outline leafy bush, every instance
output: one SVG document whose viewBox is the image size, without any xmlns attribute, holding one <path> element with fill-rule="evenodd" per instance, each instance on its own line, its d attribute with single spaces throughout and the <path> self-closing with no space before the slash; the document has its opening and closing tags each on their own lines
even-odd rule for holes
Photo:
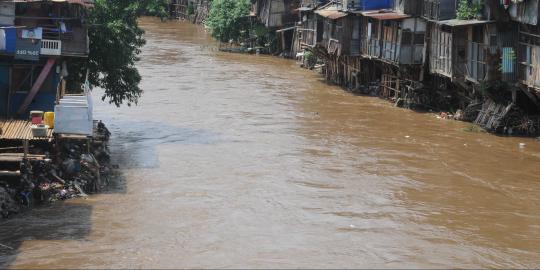
<svg viewBox="0 0 540 270">
<path fill-rule="evenodd" d="M 481 2 L 477 2 L 472 4 L 469 3 L 469 0 L 460 0 L 458 6 L 456 13 L 457 18 L 460 19 L 465 20 L 469 20 L 475 18 L 480 12 L 482 8 L 482 4 Z"/>
<path fill-rule="evenodd" d="M 309 51 L 305 51 L 304 54 L 304 58 L 308 67 L 310 68 L 314 66 L 315 66 L 316 62 L 317 62 L 317 58 L 315 54 L 313 52 Z"/>
<path fill-rule="evenodd" d="M 247 17 L 250 10 L 250 0 L 214 0 L 208 18 L 205 25 L 210 28 L 213 37 L 223 42 L 231 40 L 237 41 L 248 28 L 249 30 L 249 21 Z"/>
<path fill-rule="evenodd" d="M 159 17 L 163 19 L 167 18 L 169 15 L 168 9 L 169 11 L 170 0 L 141 0 L 132 2 L 140 2 L 139 5 L 140 12 L 139 13 L 150 16 L 154 16 Z"/>
</svg>

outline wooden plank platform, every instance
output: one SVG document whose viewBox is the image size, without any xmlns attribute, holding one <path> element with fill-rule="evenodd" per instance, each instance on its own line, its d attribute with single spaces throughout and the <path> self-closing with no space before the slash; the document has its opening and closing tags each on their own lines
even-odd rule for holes
<svg viewBox="0 0 540 270">
<path fill-rule="evenodd" d="M 22 161 L 24 157 L 24 153 L 0 153 L 0 162 L 18 162 Z M 27 157 L 28 160 L 34 160 L 38 161 L 40 160 L 44 160 L 46 156 L 44 155 L 28 154 Z"/>
<path fill-rule="evenodd" d="M 47 140 L 53 137 L 53 129 L 48 129 L 46 137 L 34 137 L 32 133 L 31 126 L 31 122 L 24 120 L 0 120 L 0 140 Z"/>
</svg>

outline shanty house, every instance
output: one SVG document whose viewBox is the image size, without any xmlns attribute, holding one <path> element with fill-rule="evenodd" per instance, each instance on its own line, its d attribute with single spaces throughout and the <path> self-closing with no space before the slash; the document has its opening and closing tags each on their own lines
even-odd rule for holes
<svg viewBox="0 0 540 270">
<path fill-rule="evenodd" d="M 268 28 L 281 28 L 286 26 L 290 26 L 294 25 L 297 21 L 298 17 L 297 10 L 300 6 L 300 0 L 254 0 L 252 3 L 252 13 L 257 16 L 260 21 Z"/>
<path fill-rule="evenodd" d="M 424 20 L 405 14 L 394 11 L 380 10 L 378 11 L 367 11 L 361 13 L 364 18 L 364 34 L 362 38 L 362 49 L 363 55 L 373 58 L 378 58 L 392 64 L 401 65 L 405 65 L 422 64 L 424 41 L 424 36 L 426 29 L 426 24 Z"/>
<path fill-rule="evenodd" d="M 87 31 L 88 27 L 85 20 L 87 8 L 93 6 L 93 0 L 57 0 L 53 1 L 27 0 L 20 0 L 16 1 L 0 1 L 0 118 L 16 116 L 26 118 L 30 110 L 53 111 L 55 103 L 65 91 L 65 84 L 63 78 L 68 75 L 69 59 L 87 57 L 89 52 Z"/>
<path fill-rule="evenodd" d="M 336 6 L 332 5 L 314 12 L 323 18 L 323 33 L 320 45 L 324 47 L 329 54 L 340 55 L 352 55 L 354 56 L 359 55 L 360 43 L 360 18 L 354 16 L 342 11 Z"/>
<path fill-rule="evenodd" d="M 539 12 L 539 0 L 527 0 L 529 1 L 515 2 L 508 3 L 508 13 L 513 21 L 517 22 L 518 26 L 518 35 L 516 47 L 517 47 L 517 54 L 516 54 L 518 66 L 518 79 L 524 89 L 529 90 L 540 98 L 540 28 L 538 20 Z M 537 101 L 538 98 L 530 97 Z M 528 91 L 523 92 L 528 93 Z"/>
<path fill-rule="evenodd" d="M 519 81 L 526 87 L 532 89 L 540 93 L 540 28 L 536 25 L 520 25 L 518 50 L 519 72 Z"/>
<path fill-rule="evenodd" d="M 476 84 L 486 81 L 499 79 L 501 70 L 505 80 L 513 80 L 515 76 L 515 57 L 514 44 L 516 29 L 510 24 L 504 25 L 495 23 L 494 15 L 497 7 L 483 5 L 480 13 L 474 18 L 457 18 L 455 13 L 442 12 L 455 7 L 456 2 L 431 1 L 439 12 L 434 14 L 442 14 L 446 16 L 439 16 L 442 20 L 432 21 L 429 25 L 429 43 L 429 65 L 431 73 L 448 78 L 452 81 L 462 84 L 466 82 Z M 426 18 L 426 11 L 424 7 L 424 15 Z M 427 16 L 430 19 L 436 18 Z"/>
<path fill-rule="evenodd" d="M 319 46 L 325 49 L 326 65 L 325 69 L 327 80 L 346 86 L 351 89 L 356 89 L 363 82 L 368 81 L 367 77 L 373 77 L 365 75 L 372 72 L 363 72 L 365 66 L 371 64 L 366 62 L 362 56 L 365 56 L 365 48 L 362 43 L 367 41 L 365 34 L 372 32 L 380 34 L 370 27 L 359 14 L 373 8 L 392 8 L 392 1 L 362 0 L 364 1 L 341 1 L 335 2 L 320 8 L 315 11 L 323 20 L 323 36 Z M 368 36 L 371 38 L 377 38 L 374 36 Z"/>
<path fill-rule="evenodd" d="M 323 18 L 320 17 L 314 12 L 316 8 L 322 5 L 326 4 L 327 1 L 321 0 L 303 0 L 300 7 L 298 9 L 299 16 L 299 20 L 294 30 L 295 31 L 294 35 L 293 54 L 295 55 L 299 53 L 306 48 L 312 48 L 316 46 L 318 42 L 322 42 L 323 32 Z"/>
<path fill-rule="evenodd" d="M 423 63 L 425 32 L 426 32 L 426 21 L 418 17 L 421 12 L 417 0 L 396 0 L 390 2 L 387 6 L 379 9 L 356 12 L 361 18 L 361 55 L 365 58 L 377 61 L 379 64 L 370 66 L 369 70 L 376 78 L 381 80 L 381 95 L 385 97 L 396 97 L 403 87 L 411 85 L 411 81 L 417 81 L 420 79 L 421 67 Z M 401 82 L 408 79 L 406 83 Z"/>
</svg>

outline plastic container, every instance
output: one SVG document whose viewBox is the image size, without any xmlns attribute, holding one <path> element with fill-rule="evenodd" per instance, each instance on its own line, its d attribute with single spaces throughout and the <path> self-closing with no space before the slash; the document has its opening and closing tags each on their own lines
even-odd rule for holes
<svg viewBox="0 0 540 270">
<path fill-rule="evenodd" d="M 40 125 L 33 125 L 31 126 L 33 137 L 45 137 L 47 136 L 48 126 L 43 124 L 38 124 Z"/>
<path fill-rule="evenodd" d="M 30 114 L 31 121 L 33 125 L 38 125 L 43 123 L 43 116 L 44 112 L 42 111 L 31 111 Z"/>
<path fill-rule="evenodd" d="M 44 117 L 44 121 L 45 125 L 49 126 L 50 129 L 54 128 L 54 120 L 55 116 L 54 112 L 45 112 Z"/>
</svg>

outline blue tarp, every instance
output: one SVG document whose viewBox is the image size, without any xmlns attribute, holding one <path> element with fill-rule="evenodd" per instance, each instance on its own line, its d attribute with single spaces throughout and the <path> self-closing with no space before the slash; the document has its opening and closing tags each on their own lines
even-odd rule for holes
<svg viewBox="0 0 540 270">
<path fill-rule="evenodd" d="M 9 26 L 2 26 L 3 31 L 4 29 L 5 35 L 5 41 L 6 49 L 1 51 L 5 52 L 14 53 L 16 49 L 17 30 L 15 27 Z"/>
<path fill-rule="evenodd" d="M 389 9 L 393 7 L 393 0 L 358 0 L 360 4 L 360 10 L 366 11 L 370 10 L 385 9 Z"/>
<path fill-rule="evenodd" d="M 54 107 L 56 99 L 56 94 L 52 93 L 38 93 L 30 105 L 27 110 L 22 116 L 24 117 L 28 116 L 30 111 L 34 110 L 49 111 L 54 111 Z M 17 93 L 11 97 L 10 104 L 10 115 L 15 115 L 17 111 L 23 102 L 27 95 L 27 93 Z"/>
<path fill-rule="evenodd" d="M 34 110 L 49 111 L 54 111 L 54 108 L 56 100 L 56 96 L 57 88 L 59 81 L 59 76 L 55 73 L 51 73 L 48 78 L 45 82 L 40 90 L 36 95 L 24 114 L 20 117 L 27 117 L 30 111 Z M 26 97 L 28 93 L 24 92 L 25 93 L 16 93 L 10 97 L 10 115 L 14 116 L 20 107 Z"/>
</svg>

